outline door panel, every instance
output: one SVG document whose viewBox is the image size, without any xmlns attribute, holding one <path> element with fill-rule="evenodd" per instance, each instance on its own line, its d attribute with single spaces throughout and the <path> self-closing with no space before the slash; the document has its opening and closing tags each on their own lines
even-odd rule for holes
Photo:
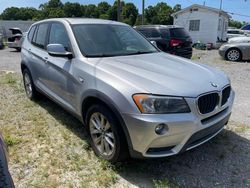
<svg viewBox="0 0 250 188">
<path fill-rule="evenodd" d="M 73 95 L 74 96 L 75 91 L 74 87 L 76 83 L 77 85 L 77 81 L 72 75 L 72 67 L 75 59 L 71 59 L 62 57 L 56 57 L 48 56 L 49 71 L 50 79 L 48 85 L 49 89 L 53 92 L 54 97 L 61 103 L 66 106 L 71 110 L 74 110 L 76 105 L 75 102 Z M 50 33 L 48 41 L 49 44 L 62 44 L 65 48 L 67 51 L 71 51 L 70 42 L 70 41 L 65 28 L 61 23 L 52 23 L 50 31 Z"/>
<path fill-rule="evenodd" d="M 46 59 L 45 59 L 48 55 L 48 54 L 45 49 L 46 42 L 49 25 L 48 23 L 43 23 L 45 24 L 39 24 L 37 27 L 31 43 L 32 43 L 33 46 L 28 49 L 28 54 L 29 52 L 32 61 L 31 66 L 32 64 L 32 70 L 34 77 L 35 84 L 40 88 L 42 89 L 46 89 L 47 87 L 48 82 L 49 78 L 49 75 L 47 74 L 46 73 L 48 69 L 48 65 Z"/>
</svg>

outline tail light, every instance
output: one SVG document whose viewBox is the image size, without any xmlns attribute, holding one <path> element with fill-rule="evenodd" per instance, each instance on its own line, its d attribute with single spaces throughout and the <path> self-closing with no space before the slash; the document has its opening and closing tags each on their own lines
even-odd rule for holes
<svg viewBox="0 0 250 188">
<path fill-rule="evenodd" d="M 170 46 L 172 47 L 179 46 L 182 42 L 183 44 L 183 41 L 176 39 L 171 39 L 170 42 Z"/>
</svg>

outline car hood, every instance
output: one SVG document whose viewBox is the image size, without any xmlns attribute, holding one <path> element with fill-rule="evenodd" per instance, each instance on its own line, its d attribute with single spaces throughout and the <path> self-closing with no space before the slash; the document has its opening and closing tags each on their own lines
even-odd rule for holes
<svg viewBox="0 0 250 188">
<path fill-rule="evenodd" d="M 150 54 L 127 56 L 108 57 L 99 59 L 91 59 L 91 61 L 96 61 L 97 75 L 99 71 L 104 72 L 110 76 L 114 77 L 112 82 L 124 82 L 132 87 L 139 88 L 139 92 L 143 92 L 161 95 L 170 95 L 177 96 L 196 97 L 203 93 L 216 90 L 219 90 L 226 85 L 229 84 L 229 80 L 223 72 L 205 65 L 199 64 L 183 58 L 163 53 L 152 53 Z M 216 83 L 217 87 L 212 86 Z M 105 80 L 105 76 L 101 79 Z"/>
<path fill-rule="evenodd" d="M 238 43 L 247 42 L 245 43 L 250 42 L 250 37 L 235 37 L 230 39 L 229 39 L 228 43 Z"/>
</svg>

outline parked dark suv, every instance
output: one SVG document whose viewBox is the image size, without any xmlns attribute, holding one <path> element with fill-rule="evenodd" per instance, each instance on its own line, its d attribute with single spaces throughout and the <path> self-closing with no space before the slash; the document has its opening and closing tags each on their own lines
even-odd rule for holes
<svg viewBox="0 0 250 188">
<path fill-rule="evenodd" d="M 145 25 L 141 26 L 136 26 L 135 29 L 140 32 L 148 39 L 151 41 L 155 41 L 157 45 L 157 47 L 161 49 L 163 51 L 172 54 L 184 57 L 190 59 L 192 56 L 192 40 L 187 31 L 183 28 L 178 26 L 170 25 L 169 26 L 165 25 Z"/>
</svg>

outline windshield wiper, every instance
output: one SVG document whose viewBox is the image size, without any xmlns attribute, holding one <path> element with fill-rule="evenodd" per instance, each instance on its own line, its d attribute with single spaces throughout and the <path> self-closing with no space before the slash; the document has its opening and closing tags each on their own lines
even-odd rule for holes
<svg viewBox="0 0 250 188">
<path fill-rule="evenodd" d="M 138 54 L 144 54 L 155 53 L 159 51 L 137 51 L 133 52 L 125 55 L 138 55 L 136 54 L 140 55 Z"/>
<path fill-rule="evenodd" d="M 93 57 L 91 58 L 96 57 L 111 57 L 116 55 L 112 54 L 96 54 L 94 55 L 88 55 L 85 57 Z"/>
</svg>

